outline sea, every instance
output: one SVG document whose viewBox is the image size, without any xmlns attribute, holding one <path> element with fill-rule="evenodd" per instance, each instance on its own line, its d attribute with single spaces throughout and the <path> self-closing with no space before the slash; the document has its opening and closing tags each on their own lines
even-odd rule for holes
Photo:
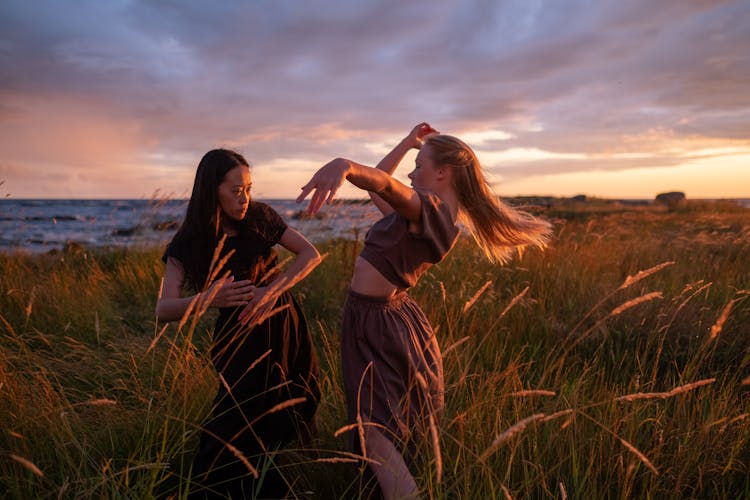
<svg viewBox="0 0 750 500">
<path fill-rule="evenodd" d="M 164 246 L 171 239 L 185 216 L 187 200 L 108 199 L 104 200 L 84 199 L 17 199 L 7 198 L 0 200 L 0 252 L 7 253 L 23 252 L 30 253 L 52 252 L 72 248 Z M 306 211 L 307 202 L 302 205 L 292 200 L 260 200 L 274 208 L 290 226 L 300 231 L 314 243 L 334 238 L 362 239 L 365 232 L 380 215 L 375 206 L 363 200 L 344 200 L 325 206 L 316 216 L 309 216 Z"/>
<path fill-rule="evenodd" d="M 184 217 L 188 200 L 128 199 L 0 199 L 0 253 L 40 253 L 60 251 L 69 248 L 164 246 L 171 239 Z M 309 216 L 306 211 L 307 202 L 299 204 L 289 199 L 268 199 L 263 201 L 275 209 L 290 226 L 298 230 L 314 243 L 335 238 L 362 239 L 367 230 L 380 216 L 376 207 L 367 200 L 340 200 L 325 206 L 316 216 Z M 552 199 L 523 198 L 518 200 L 521 204 L 544 205 Z M 750 199 L 734 199 L 737 204 L 750 208 Z M 628 200 L 627 204 L 647 204 L 650 200 Z"/>
</svg>

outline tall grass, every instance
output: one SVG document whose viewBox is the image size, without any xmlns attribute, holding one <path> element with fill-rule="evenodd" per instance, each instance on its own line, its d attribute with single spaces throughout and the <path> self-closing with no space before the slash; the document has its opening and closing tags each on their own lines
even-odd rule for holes
<svg viewBox="0 0 750 500">
<path fill-rule="evenodd" d="M 448 258 L 430 271 L 411 292 L 433 322 L 444 353 L 447 407 L 439 426 L 442 475 L 437 474 L 438 461 L 431 455 L 419 477 L 426 498 L 743 498 L 750 493 L 750 212 L 693 210 L 674 213 L 633 212 L 579 213 L 555 220 L 556 236 L 548 252 L 527 252 L 503 268 L 489 264 L 470 241 L 461 240 Z M 153 310 L 163 267 L 157 249 L 95 251 L 33 256 L 0 254 L 0 488 L 11 498 L 113 498 L 184 497 L 189 489 L 189 469 L 202 418 L 206 415 L 218 382 L 206 356 L 212 315 L 182 329 L 154 323 Z M 358 244 L 340 239 L 320 246 L 327 258 L 296 290 L 312 326 L 322 370 L 323 399 L 318 412 L 319 435 L 310 443 L 280 453 L 277 460 L 300 498 L 357 498 L 356 460 L 346 454 L 345 410 L 338 350 L 341 309 Z"/>
</svg>

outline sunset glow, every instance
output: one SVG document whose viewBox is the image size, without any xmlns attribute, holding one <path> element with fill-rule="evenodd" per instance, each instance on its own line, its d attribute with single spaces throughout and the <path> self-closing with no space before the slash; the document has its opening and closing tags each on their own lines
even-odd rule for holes
<svg viewBox="0 0 750 500">
<path fill-rule="evenodd" d="M 54 3 L 11 1 L 0 6 L 0 196 L 19 198 L 148 198 L 155 194 L 187 197 L 202 153 L 219 145 L 239 150 L 254 164 L 256 197 L 293 198 L 312 172 L 331 158 L 343 156 L 372 165 L 416 123 L 426 120 L 441 131 L 460 137 L 474 148 L 501 195 L 586 195 L 617 198 L 651 198 L 662 190 L 680 190 L 696 198 L 750 197 L 750 93 L 746 92 L 750 71 L 750 6 L 745 2 L 564 2 L 505 2 L 489 7 L 481 2 L 446 0 L 423 7 L 386 8 L 329 1 L 313 7 L 290 2 L 171 6 L 133 2 L 69 3 L 62 14 Z M 410 156 L 397 174 L 402 180 L 412 167 Z M 362 196 L 353 189 L 344 189 L 341 197 Z"/>
</svg>

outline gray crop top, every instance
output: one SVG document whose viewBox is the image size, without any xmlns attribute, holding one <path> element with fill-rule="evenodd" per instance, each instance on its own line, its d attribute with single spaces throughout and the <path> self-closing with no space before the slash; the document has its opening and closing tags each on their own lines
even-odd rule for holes
<svg viewBox="0 0 750 500">
<path fill-rule="evenodd" d="M 421 220 L 422 228 L 419 233 L 412 233 L 408 231 L 409 221 L 398 213 L 394 212 L 382 218 L 371 227 L 366 236 L 363 249 L 360 256 L 366 260 L 387 279 L 398 287 L 406 289 L 414 285 L 422 274 L 432 265 L 441 261 L 456 241 L 459 231 L 451 214 L 450 207 L 435 194 L 423 191 L 417 191 L 421 201 Z"/>
</svg>

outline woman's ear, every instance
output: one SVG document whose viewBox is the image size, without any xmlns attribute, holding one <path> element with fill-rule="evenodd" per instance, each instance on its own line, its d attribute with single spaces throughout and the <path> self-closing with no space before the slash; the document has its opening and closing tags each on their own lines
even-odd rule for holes
<svg viewBox="0 0 750 500">
<path fill-rule="evenodd" d="M 451 171 L 450 167 L 446 166 L 442 165 L 444 166 L 439 166 L 437 169 L 437 179 L 440 180 L 447 179 L 445 178 L 450 179 L 450 175 Z"/>
</svg>

